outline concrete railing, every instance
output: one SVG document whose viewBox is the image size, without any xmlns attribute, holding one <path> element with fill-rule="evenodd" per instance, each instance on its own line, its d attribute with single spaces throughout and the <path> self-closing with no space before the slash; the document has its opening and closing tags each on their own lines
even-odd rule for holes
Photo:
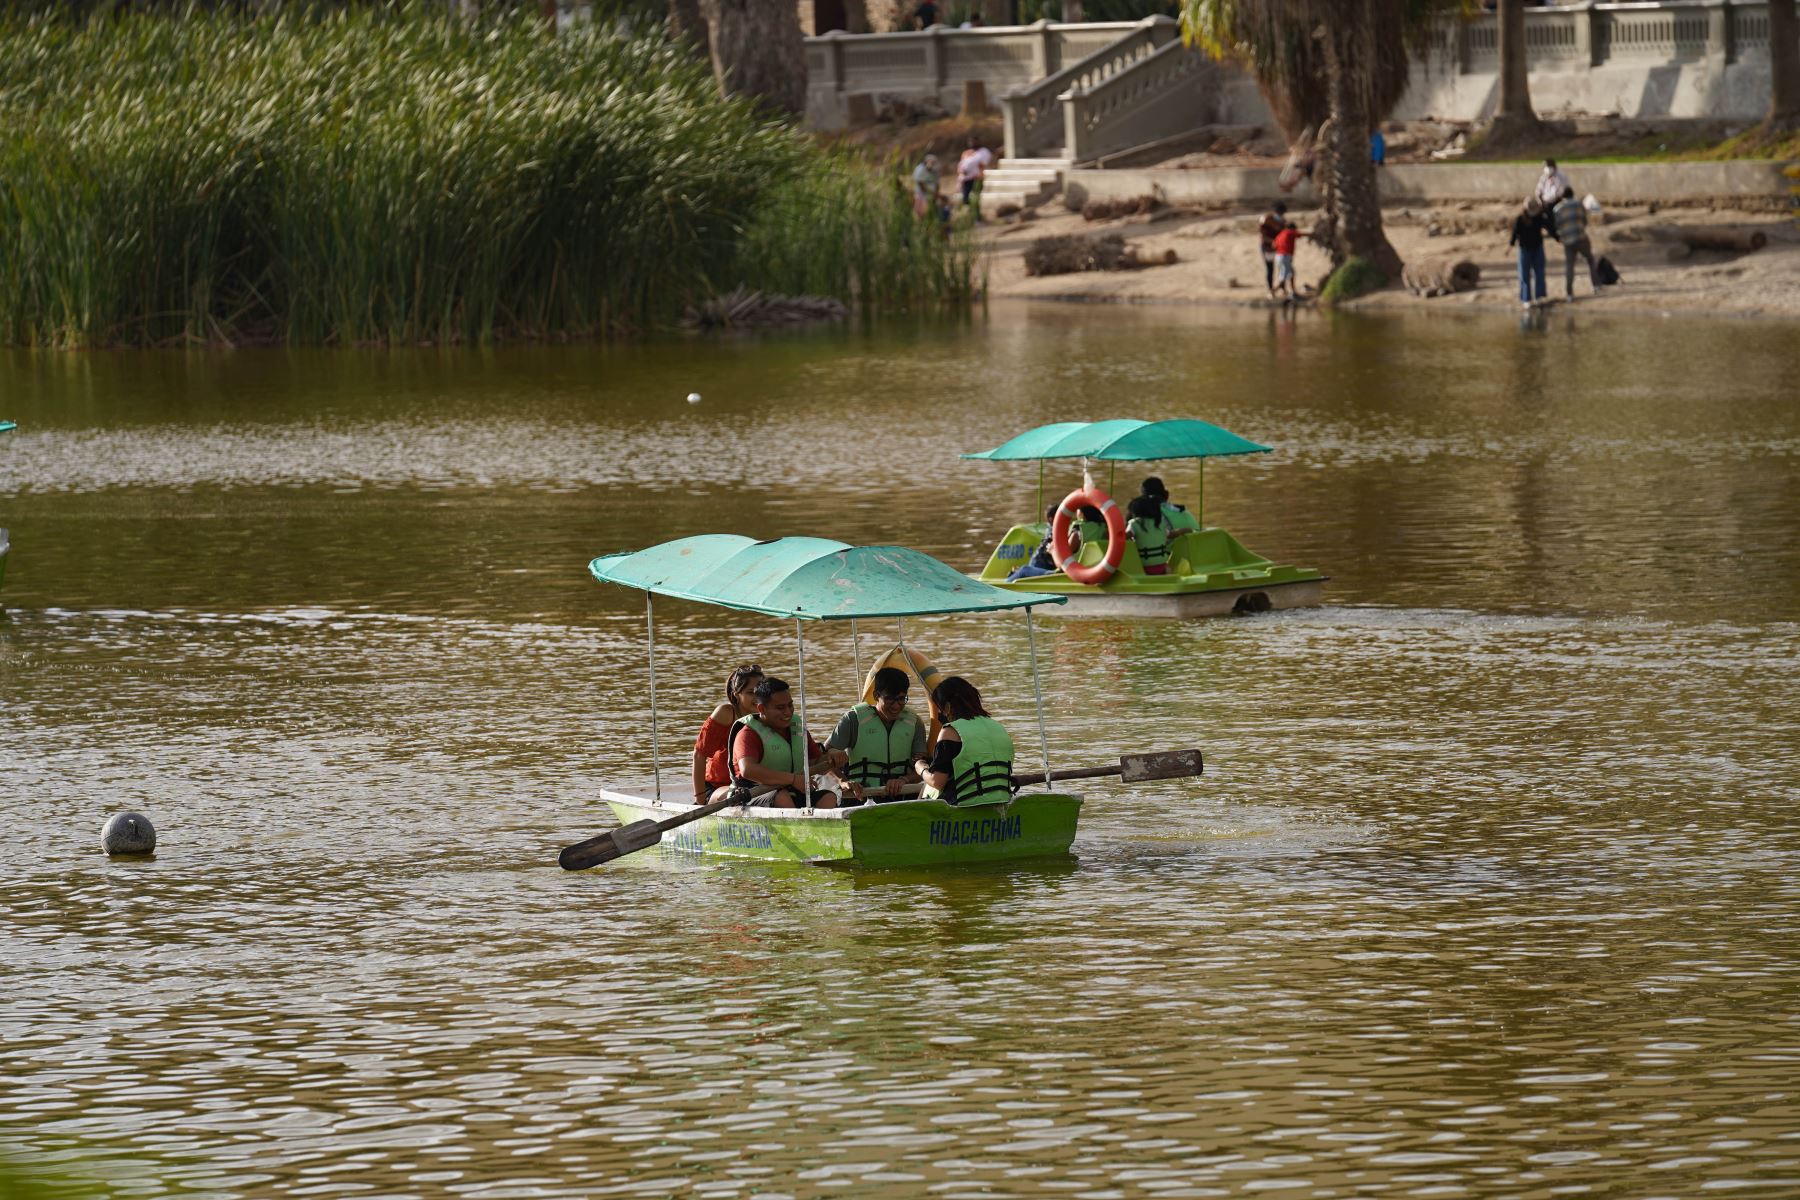
<svg viewBox="0 0 1800 1200">
<path fill-rule="evenodd" d="M 1132 33 L 1139 25 L 1132 22 L 1058 24 L 1042 21 L 1032 25 L 956 29 L 939 26 L 920 32 L 851 35 L 836 31 L 806 40 L 805 52 L 808 74 L 808 122 L 819 128 L 837 128 L 847 122 L 847 95 L 855 93 L 933 100 L 954 113 L 960 106 L 962 84 L 968 80 L 982 80 L 991 96 L 1030 85 Z"/>
<path fill-rule="evenodd" d="M 1176 40 L 1163 43 L 1152 53 L 1089 86 L 1070 91 L 1063 97 L 1064 155 L 1077 162 L 1087 162 L 1108 154 L 1187 132 L 1214 119 L 1213 105 L 1208 104 L 1208 85 L 1221 69 L 1219 64 Z"/>
<path fill-rule="evenodd" d="M 1072 146 L 1062 99 L 1066 93 L 1089 90 L 1155 53 L 1159 47 L 1179 41 L 1179 24 L 1170 17 L 1158 16 L 1144 20 L 1109 44 L 1032 84 L 1006 93 L 1001 99 L 1007 157 L 1030 157 L 1061 144 L 1067 149 Z"/>
</svg>

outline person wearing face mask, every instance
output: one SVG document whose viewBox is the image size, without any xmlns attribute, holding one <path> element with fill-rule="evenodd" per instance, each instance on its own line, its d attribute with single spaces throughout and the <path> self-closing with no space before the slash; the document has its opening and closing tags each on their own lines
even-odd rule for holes
<svg viewBox="0 0 1800 1200">
<path fill-rule="evenodd" d="M 872 801 L 902 799 L 904 786 L 920 782 L 912 764 L 926 752 L 926 724 L 907 707 L 910 680 L 905 671 L 889 666 L 875 672 L 873 704 L 859 703 L 844 714 L 825 744 L 837 769 Z"/>
</svg>

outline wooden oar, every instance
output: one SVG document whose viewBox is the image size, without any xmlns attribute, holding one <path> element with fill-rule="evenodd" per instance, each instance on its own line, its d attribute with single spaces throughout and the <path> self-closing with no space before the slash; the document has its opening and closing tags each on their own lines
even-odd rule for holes
<svg viewBox="0 0 1800 1200">
<path fill-rule="evenodd" d="M 1188 749 L 1140 754 L 1122 755 L 1117 766 L 1073 769 L 1053 772 L 1051 778 L 1055 781 L 1119 776 L 1128 783 L 1197 776 L 1203 774 L 1203 757 L 1199 749 Z M 1012 775 L 1014 787 L 1043 783 L 1047 780 L 1044 772 Z"/>
<path fill-rule="evenodd" d="M 645 819 L 608 831 L 562 849 L 558 862 L 564 870 L 583 870 L 658 844 L 664 833 L 718 812 L 729 807 L 742 807 L 746 801 L 727 797 L 683 814 L 659 822 Z"/>
</svg>

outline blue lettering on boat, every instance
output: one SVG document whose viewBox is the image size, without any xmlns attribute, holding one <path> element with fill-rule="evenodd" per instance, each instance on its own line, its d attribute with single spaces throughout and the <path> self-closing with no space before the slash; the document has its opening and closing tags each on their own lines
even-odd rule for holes
<svg viewBox="0 0 1800 1200">
<path fill-rule="evenodd" d="M 1003 560 L 1021 559 L 1025 557 L 1027 548 L 1023 543 L 1004 544 L 998 549 L 997 557 Z"/>
<path fill-rule="evenodd" d="M 946 846 L 987 845 L 1014 840 L 1022 836 L 1022 819 L 1017 814 L 962 821 L 946 820 L 933 821 L 928 827 L 928 844 Z"/>
<path fill-rule="evenodd" d="M 729 848 L 743 848 L 766 849 L 772 848 L 772 841 L 768 830 L 762 823 L 722 823 L 717 827 L 719 846 Z"/>
</svg>

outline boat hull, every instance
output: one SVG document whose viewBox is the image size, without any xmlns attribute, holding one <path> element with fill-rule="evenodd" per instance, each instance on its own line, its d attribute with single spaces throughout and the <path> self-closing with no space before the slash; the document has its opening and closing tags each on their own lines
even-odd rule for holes
<svg viewBox="0 0 1800 1200">
<path fill-rule="evenodd" d="M 1082 800 L 1077 794 L 1021 793 L 1008 804 L 961 809 L 935 800 L 910 800 L 832 810 L 726 809 L 665 834 L 660 846 L 664 852 L 860 867 L 895 867 L 988 862 L 1067 855 L 1074 839 Z M 693 806 L 603 788 L 602 797 L 622 825 L 639 820 L 663 820 L 692 811 Z"/>
<path fill-rule="evenodd" d="M 1154 594 L 1113 592 L 1097 589 L 1085 592 L 1067 591 L 1068 603 L 1061 605 L 1047 605 L 1038 610 L 1044 614 L 1068 617 L 1137 617 L 1196 618 L 1316 606 L 1322 603 L 1323 581 L 1315 579 L 1270 585 L 1212 591 Z"/>
</svg>

